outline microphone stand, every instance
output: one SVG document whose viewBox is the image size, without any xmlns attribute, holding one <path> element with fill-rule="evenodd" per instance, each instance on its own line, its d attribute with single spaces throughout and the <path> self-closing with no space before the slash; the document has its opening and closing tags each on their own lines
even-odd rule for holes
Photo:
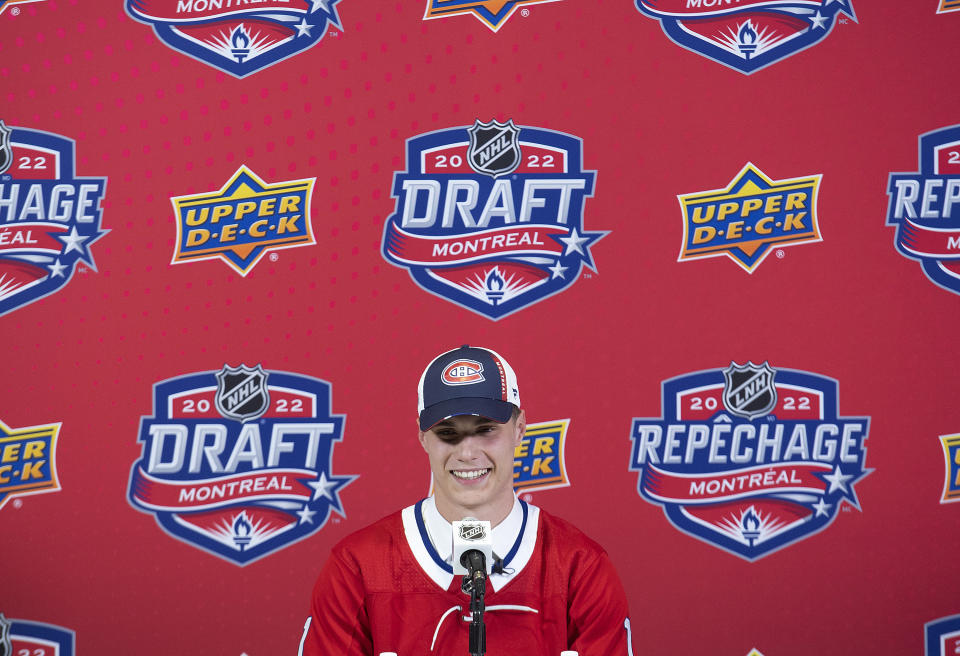
<svg viewBox="0 0 960 656">
<path fill-rule="evenodd" d="M 470 607 L 471 620 L 469 628 L 469 646 L 470 656 L 485 656 L 486 650 L 484 617 L 485 607 L 485 570 L 471 570 L 471 573 L 463 578 L 461 588 L 463 592 L 471 596 Z"/>
</svg>

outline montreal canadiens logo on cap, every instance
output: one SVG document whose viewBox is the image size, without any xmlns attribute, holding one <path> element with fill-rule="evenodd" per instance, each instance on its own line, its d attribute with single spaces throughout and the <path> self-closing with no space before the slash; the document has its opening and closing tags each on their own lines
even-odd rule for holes
<svg viewBox="0 0 960 656">
<path fill-rule="evenodd" d="M 482 374 L 483 368 L 482 364 L 474 360 L 464 359 L 459 359 L 448 365 L 443 371 L 441 375 L 441 379 L 445 385 L 465 385 L 483 382 L 485 379 Z"/>
</svg>

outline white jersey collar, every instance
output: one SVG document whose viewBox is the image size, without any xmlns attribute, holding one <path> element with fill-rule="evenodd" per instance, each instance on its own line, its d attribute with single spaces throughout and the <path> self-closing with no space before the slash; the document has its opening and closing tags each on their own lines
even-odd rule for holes
<svg viewBox="0 0 960 656">
<path fill-rule="evenodd" d="M 405 535 L 415 557 L 424 572 L 443 589 L 448 589 L 454 577 L 450 561 L 452 554 L 452 525 L 443 518 L 437 510 L 433 497 L 429 497 L 403 510 L 402 515 Z M 514 504 L 508 516 L 492 530 L 493 553 L 502 560 L 505 573 L 492 573 L 489 577 L 494 590 L 498 591 L 527 565 L 535 547 L 539 515 L 539 509 L 514 497 Z"/>
<path fill-rule="evenodd" d="M 441 559 L 448 564 L 452 564 L 452 553 L 453 533 L 452 524 L 445 519 L 437 510 L 434 497 L 429 497 L 422 502 L 421 510 L 428 534 L 433 545 Z M 492 529 L 491 535 L 494 555 L 502 559 L 510 552 L 520 535 L 525 514 L 518 498 L 514 495 L 514 502 L 509 514 L 502 522 Z"/>
</svg>

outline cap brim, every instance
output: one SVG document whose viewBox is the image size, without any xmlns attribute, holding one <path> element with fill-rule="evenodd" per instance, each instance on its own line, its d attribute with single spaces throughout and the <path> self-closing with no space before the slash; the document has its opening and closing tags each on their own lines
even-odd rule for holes
<svg viewBox="0 0 960 656">
<path fill-rule="evenodd" d="M 508 402 L 485 398 L 471 398 L 458 398 L 440 402 L 424 409 L 420 414 L 419 420 L 420 430 L 427 431 L 441 421 L 450 417 L 466 415 L 482 416 L 499 423 L 506 423 L 511 417 L 515 406 Z"/>
</svg>

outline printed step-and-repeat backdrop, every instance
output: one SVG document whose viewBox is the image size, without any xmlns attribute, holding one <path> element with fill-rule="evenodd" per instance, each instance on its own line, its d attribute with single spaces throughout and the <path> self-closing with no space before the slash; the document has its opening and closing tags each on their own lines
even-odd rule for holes
<svg viewBox="0 0 960 656">
<path fill-rule="evenodd" d="M 960 418 L 957 329 L 960 324 L 960 121 L 954 63 L 960 17 L 957 0 L 110 0 L 0 1 L 0 319 L 4 353 L 0 423 L 0 653 L 36 656 L 136 653 L 268 656 L 296 653 L 313 582 L 332 545 L 353 531 L 428 494 L 431 479 L 415 426 L 417 380 L 432 356 L 465 343 L 488 346 L 503 354 L 517 370 L 530 426 L 516 457 L 517 494 L 578 525 L 608 550 L 629 594 L 635 653 L 779 656 L 960 653 Z"/>
</svg>

